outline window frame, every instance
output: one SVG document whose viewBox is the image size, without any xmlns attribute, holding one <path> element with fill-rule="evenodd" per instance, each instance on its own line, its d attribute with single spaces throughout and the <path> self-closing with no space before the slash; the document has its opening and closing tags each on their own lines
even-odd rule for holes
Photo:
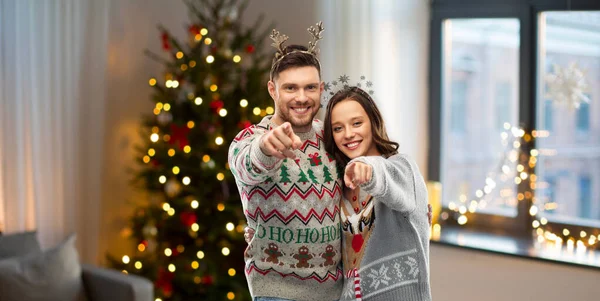
<svg viewBox="0 0 600 301">
<path fill-rule="evenodd" d="M 528 1 L 514 0 L 432 0 L 430 31 L 429 78 L 429 137 L 428 178 L 432 181 L 441 181 L 442 112 L 443 106 L 442 100 L 443 78 L 443 23 L 446 19 L 463 18 L 511 18 L 518 19 L 520 24 L 518 114 L 519 125 L 527 131 L 534 130 L 536 125 L 538 58 L 538 13 L 548 11 L 600 11 L 600 1 L 594 0 L 532 0 Z M 532 203 L 530 198 L 518 202 L 516 218 L 478 212 L 468 215 L 470 221 L 462 227 L 493 233 L 502 234 L 518 237 L 531 237 L 533 218 L 528 214 Z M 568 224 L 556 222 L 549 222 L 549 226 L 553 229 L 562 229 L 567 227 L 573 231 L 586 231 L 590 233 L 600 232 L 599 228 L 584 225 Z M 523 193 L 528 190 L 526 186 L 529 181 L 525 181 L 517 186 L 517 193 Z M 522 147 L 522 152 L 528 154 L 530 149 L 535 148 L 535 141 Z M 449 212 L 447 207 L 442 204 L 443 210 Z"/>
</svg>

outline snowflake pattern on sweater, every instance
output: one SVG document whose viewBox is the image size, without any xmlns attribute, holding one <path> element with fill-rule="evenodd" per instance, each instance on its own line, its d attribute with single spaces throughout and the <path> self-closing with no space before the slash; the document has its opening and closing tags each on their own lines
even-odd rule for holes
<svg viewBox="0 0 600 301">
<path fill-rule="evenodd" d="M 379 260 L 359 269 L 358 274 L 360 278 L 362 299 L 370 298 L 369 297 L 395 288 L 400 286 L 418 283 L 419 279 L 419 272 L 418 264 L 415 258 L 417 252 L 416 248 L 411 250 L 395 254 Z M 356 296 L 355 279 L 354 275 L 345 278 L 344 288 L 341 300 L 357 300 Z"/>
</svg>

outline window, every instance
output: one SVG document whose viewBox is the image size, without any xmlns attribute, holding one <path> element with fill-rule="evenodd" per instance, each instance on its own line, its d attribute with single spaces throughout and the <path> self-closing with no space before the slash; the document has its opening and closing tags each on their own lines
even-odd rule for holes
<svg viewBox="0 0 600 301">
<path fill-rule="evenodd" d="M 516 97 L 513 97 L 513 93 L 516 96 L 516 91 L 512 89 L 512 84 L 508 81 L 500 81 L 496 84 L 494 96 L 495 104 L 495 112 L 496 120 L 495 124 L 496 128 L 496 131 L 503 131 L 505 123 L 510 123 L 514 120 L 517 118 L 511 118 L 511 108 L 514 102 L 516 104 Z"/>
<path fill-rule="evenodd" d="M 588 132 L 590 129 L 590 107 L 589 103 L 581 103 L 579 108 L 577 110 L 577 123 L 576 127 L 578 131 L 583 132 Z"/>
<path fill-rule="evenodd" d="M 584 232 L 600 235 L 600 107 L 596 101 L 600 95 L 600 1 L 582 0 L 574 3 L 556 0 L 534 0 L 525 2 L 487 1 L 434 0 L 432 14 L 430 72 L 430 150 L 428 175 L 430 180 L 440 181 L 442 185 L 443 222 L 483 231 L 501 232 L 516 236 L 527 236 L 536 232 L 543 241 L 549 230 L 566 241 Z"/>
<path fill-rule="evenodd" d="M 537 99 L 538 116 L 544 115 L 543 120 L 538 120 L 536 128 L 550 130 L 535 141 L 540 152 L 536 174 L 540 178 L 546 178 L 546 174 L 552 174 L 555 180 L 549 188 L 556 197 L 552 210 L 546 211 L 541 207 L 540 216 L 545 217 L 550 221 L 566 225 L 585 225 L 600 227 L 600 219 L 591 213 L 592 208 L 600 207 L 600 195 L 592 195 L 590 190 L 594 183 L 600 183 L 600 172 L 593 171 L 600 168 L 600 128 L 591 126 L 593 121 L 600 122 L 600 111 L 593 110 L 594 102 L 585 102 L 600 93 L 600 11 L 551 11 L 540 13 L 538 19 L 539 28 L 538 39 L 538 65 L 546 67 L 538 69 L 537 86 L 542 87 Z M 569 91 L 566 98 L 555 91 Z M 583 80 L 585 85 L 573 84 Z M 548 113 L 550 107 L 553 113 Z"/>
<path fill-rule="evenodd" d="M 541 127 L 542 130 L 551 131 L 553 130 L 553 109 L 552 102 L 549 100 L 545 100 L 543 106 L 543 110 L 544 114 L 542 118 L 543 121 L 539 123 L 544 125 L 542 129 Z"/>
<path fill-rule="evenodd" d="M 580 204 L 579 217 L 583 218 L 588 219 L 598 218 L 598 214 L 592 211 L 592 203 L 591 182 L 591 178 L 588 176 L 582 176 L 579 180 L 579 202 Z"/>
<path fill-rule="evenodd" d="M 443 38 L 444 42 L 443 69 L 445 87 L 442 96 L 443 107 L 447 109 L 443 117 L 444 128 L 449 130 L 443 131 L 442 164 L 443 199 L 446 205 L 463 210 L 472 209 L 476 205 L 481 210 L 507 216 L 516 216 L 516 184 L 507 176 L 495 173 L 497 165 L 504 159 L 502 133 L 506 124 L 515 124 L 518 118 L 517 111 L 511 108 L 517 108 L 519 35 L 520 26 L 518 19 L 449 19 L 444 22 Z M 499 187 L 493 193 L 486 193 L 492 180 Z M 514 171 L 517 164 L 509 161 L 506 166 Z M 485 194 L 485 198 L 480 198 L 479 194 Z"/>
<path fill-rule="evenodd" d="M 452 82 L 451 93 L 452 95 L 450 99 L 451 105 L 451 130 L 455 133 L 464 133 L 466 128 L 465 124 L 466 112 L 465 104 L 466 106 L 467 88 L 467 84 L 466 80 L 453 80 Z"/>
</svg>

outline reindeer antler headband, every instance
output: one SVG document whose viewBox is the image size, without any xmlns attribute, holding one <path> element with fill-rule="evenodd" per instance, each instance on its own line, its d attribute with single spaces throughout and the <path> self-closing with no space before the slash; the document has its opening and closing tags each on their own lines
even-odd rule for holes
<svg viewBox="0 0 600 301">
<path fill-rule="evenodd" d="M 270 36 L 273 41 L 272 45 L 277 51 L 275 54 L 275 59 L 271 67 L 271 75 L 275 68 L 285 56 L 296 52 L 309 54 L 315 57 L 320 66 L 320 62 L 317 57 L 319 50 L 317 47 L 318 41 L 322 39 L 322 32 L 325 30 L 321 21 L 314 26 L 310 26 L 307 30 L 311 34 L 312 40 L 308 44 L 307 51 L 301 50 L 294 50 L 284 54 L 285 47 L 283 47 L 283 43 L 287 41 L 289 37 L 281 33 L 274 28 Z"/>
</svg>

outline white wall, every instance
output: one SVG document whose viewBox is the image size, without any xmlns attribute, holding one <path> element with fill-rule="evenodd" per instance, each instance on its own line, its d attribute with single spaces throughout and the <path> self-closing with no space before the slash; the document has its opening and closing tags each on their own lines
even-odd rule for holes
<svg viewBox="0 0 600 301">
<path fill-rule="evenodd" d="M 107 106 L 105 162 L 101 235 L 99 257 L 100 261 L 107 249 L 117 256 L 131 249 L 118 234 L 131 213 L 132 207 L 127 202 L 134 202 L 137 196 L 129 184 L 125 168 L 132 165 L 132 146 L 139 138 L 137 134 L 141 114 L 152 111 L 147 81 L 150 76 L 160 74 L 162 68 L 141 54 L 145 48 L 161 53 L 159 34 L 154 26 L 159 22 L 180 35 L 185 34 L 184 23 L 187 18 L 186 9 L 180 1 L 147 0 L 111 1 L 111 19 L 107 95 Z M 600 272 L 584 269 L 434 245 L 431 249 L 431 276 L 433 295 L 436 301 L 553 300 L 592 300 L 591 293 L 595 284 L 600 283 Z M 382 22 L 397 20 L 396 25 L 379 32 L 386 36 L 373 39 L 377 49 L 364 50 L 382 70 L 374 75 L 375 84 L 383 88 L 376 91 L 390 96 L 378 101 L 384 114 L 392 138 L 400 142 L 403 151 L 416 157 L 422 170 L 426 171 L 427 147 L 427 80 L 429 11 L 428 1 L 420 0 L 399 1 L 383 15 Z M 320 1 L 286 1 L 251 0 L 246 19 L 252 22 L 259 12 L 265 12 L 266 19 L 276 21 L 279 30 L 291 37 L 290 42 L 304 44 L 309 40 L 306 27 L 317 22 L 325 13 L 319 9 Z M 359 53 L 351 49 L 352 45 L 360 45 L 371 41 L 355 39 L 356 31 L 346 31 L 346 36 L 329 33 L 345 31 L 335 30 L 332 22 L 325 18 L 325 39 L 335 39 L 334 42 L 322 42 L 335 48 L 324 50 L 323 57 L 338 61 L 327 68 L 344 71 L 343 61 L 361 60 Z M 363 37 L 375 36 L 376 32 L 363 32 Z M 325 70 L 325 76 L 338 76 L 332 71 Z M 348 53 L 354 53 L 350 58 L 342 59 Z M 361 63 L 366 69 L 374 65 Z"/>
<path fill-rule="evenodd" d="M 581 268 L 522 258 L 518 258 L 484 252 L 437 245 L 432 245 L 430 253 L 431 281 L 433 300 L 438 301 L 539 301 L 561 301 L 568 300 L 587 301 L 598 300 L 598 283 L 600 283 L 600 271 L 587 268 Z"/>
</svg>

